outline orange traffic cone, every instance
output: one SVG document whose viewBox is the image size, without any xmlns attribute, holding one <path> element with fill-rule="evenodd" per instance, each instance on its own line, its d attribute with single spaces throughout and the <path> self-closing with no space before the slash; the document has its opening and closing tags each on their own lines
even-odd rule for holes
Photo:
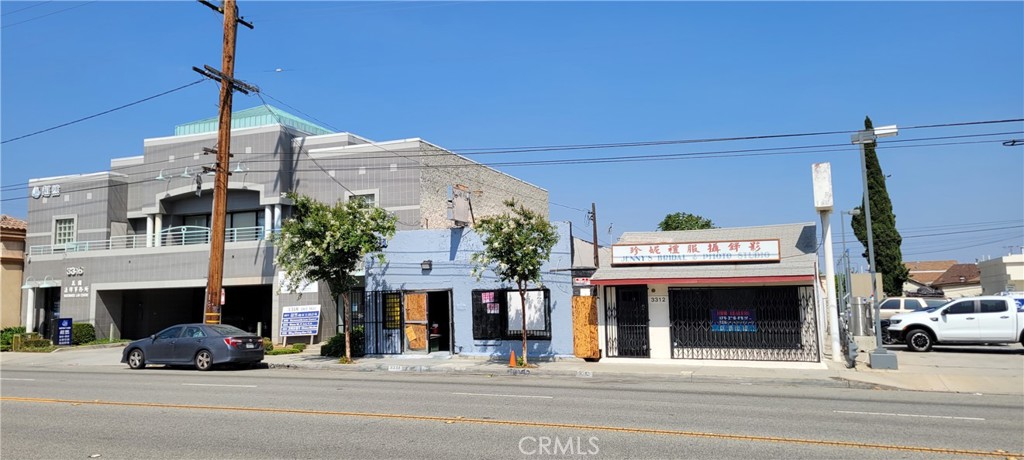
<svg viewBox="0 0 1024 460">
<path fill-rule="evenodd" d="M 514 350 L 512 350 L 510 356 L 509 366 L 512 368 L 516 368 L 516 358 Z"/>
</svg>

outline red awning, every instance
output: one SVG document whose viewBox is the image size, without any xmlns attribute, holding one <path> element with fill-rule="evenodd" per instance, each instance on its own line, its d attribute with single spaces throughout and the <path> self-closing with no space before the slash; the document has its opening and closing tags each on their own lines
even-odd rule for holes
<svg viewBox="0 0 1024 460">
<path fill-rule="evenodd" d="M 709 285 L 742 284 L 770 284 L 793 283 L 813 283 L 815 278 L 813 275 L 785 275 L 783 276 L 741 277 L 695 278 L 652 278 L 630 279 L 591 279 L 591 285 L 618 286 L 618 285 L 657 284 Z"/>
</svg>

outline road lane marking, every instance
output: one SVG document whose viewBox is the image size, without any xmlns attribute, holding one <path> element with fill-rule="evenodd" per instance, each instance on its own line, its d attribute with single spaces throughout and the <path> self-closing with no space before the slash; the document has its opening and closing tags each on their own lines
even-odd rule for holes
<svg viewBox="0 0 1024 460">
<path fill-rule="evenodd" d="M 36 379 L 16 378 L 0 378 L 0 380 L 22 381 L 35 381 Z"/>
<path fill-rule="evenodd" d="M 133 407 L 196 410 L 335 416 L 401 420 L 442 422 L 447 424 L 462 423 L 524 427 L 586 430 L 641 434 L 648 434 L 759 442 L 769 442 L 837 447 L 915 452 L 1001 458 L 1024 457 L 1024 452 L 987 451 L 866 443 L 847 441 L 823 440 L 750 435 L 699 432 L 650 428 L 635 428 L 551 422 L 541 422 L 518 420 L 503 420 L 400 414 L 376 413 L 258 407 L 196 405 L 138 402 L 127 402 L 92 400 L 75 400 L 0 396 L 0 401 L 59 404 Z"/>
<path fill-rule="evenodd" d="M 528 398 L 551 399 L 555 398 L 552 396 L 524 395 L 498 394 L 469 393 L 454 392 L 453 395 L 480 396 L 500 397 L 519 398 Z"/>
<path fill-rule="evenodd" d="M 853 414 L 864 415 L 875 415 L 895 417 L 908 417 L 931 418 L 961 420 L 984 421 L 987 420 L 983 418 L 967 417 L 945 416 L 908 414 L 896 413 L 861 412 L 857 411 L 848 411 L 834 410 L 835 413 Z"/>
<path fill-rule="evenodd" d="M 252 388 L 257 388 L 257 385 L 247 385 L 225 384 L 211 384 L 189 383 L 184 383 L 181 385 L 190 386 L 197 386 L 220 387 L 231 387 Z"/>
</svg>

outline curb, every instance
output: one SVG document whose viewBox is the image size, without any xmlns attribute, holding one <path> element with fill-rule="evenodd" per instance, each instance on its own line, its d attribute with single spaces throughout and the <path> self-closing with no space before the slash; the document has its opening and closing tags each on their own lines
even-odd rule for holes
<svg viewBox="0 0 1024 460">
<path fill-rule="evenodd" d="M 826 379 L 785 379 L 717 376 L 711 375 L 706 376 L 638 373 L 579 370 L 516 369 L 512 368 L 481 369 L 458 367 L 417 365 L 365 364 L 345 365 L 330 363 L 317 364 L 275 363 L 266 363 L 270 369 L 317 370 L 324 370 L 346 372 L 379 372 L 425 374 L 453 374 L 518 377 L 564 377 L 587 378 L 601 377 L 608 378 L 639 378 L 649 380 L 657 379 L 692 383 L 715 384 L 792 386 L 814 386 L 830 388 L 842 388 L 903 391 L 901 388 L 864 382 L 840 377 L 830 377 Z"/>
</svg>

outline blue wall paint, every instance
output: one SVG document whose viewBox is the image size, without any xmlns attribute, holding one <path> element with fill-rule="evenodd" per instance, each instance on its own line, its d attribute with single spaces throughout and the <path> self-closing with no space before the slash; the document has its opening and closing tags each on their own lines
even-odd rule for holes
<svg viewBox="0 0 1024 460">
<path fill-rule="evenodd" d="M 374 258 L 368 257 L 365 284 L 367 290 L 451 290 L 455 333 L 455 350 L 464 355 L 508 356 L 510 350 L 521 351 L 521 341 L 515 340 L 474 341 L 472 334 L 472 311 L 471 294 L 473 290 L 484 289 L 515 288 L 510 284 L 502 284 L 490 270 L 479 280 L 471 273 L 472 267 L 471 256 L 483 248 L 480 235 L 470 228 L 443 230 L 413 230 L 397 232 L 385 251 L 386 262 L 382 265 Z M 535 357 L 571 356 L 573 352 L 571 299 L 572 295 L 571 260 L 571 225 L 567 222 L 555 222 L 559 237 L 547 264 L 542 269 L 543 283 L 550 291 L 552 340 L 532 340 L 528 342 L 529 356 Z M 429 272 L 421 269 L 420 265 L 423 260 L 431 260 L 433 268 Z"/>
</svg>

